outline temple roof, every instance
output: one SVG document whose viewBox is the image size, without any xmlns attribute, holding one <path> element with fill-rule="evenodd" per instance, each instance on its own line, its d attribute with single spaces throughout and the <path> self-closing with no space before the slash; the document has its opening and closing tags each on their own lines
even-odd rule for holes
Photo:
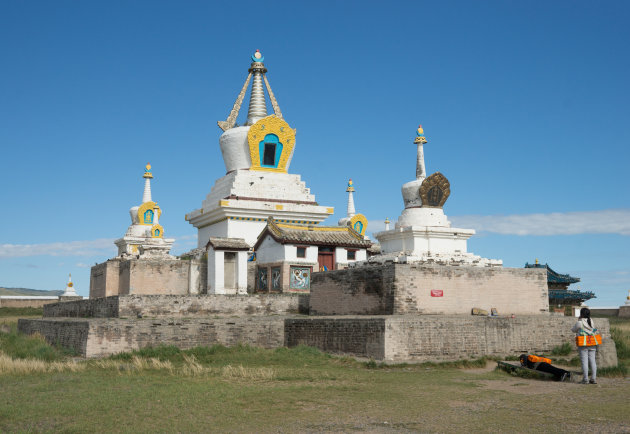
<svg viewBox="0 0 630 434">
<path fill-rule="evenodd" d="M 579 282 L 580 278 L 570 276 L 569 274 L 560 274 L 556 272 L 547 265 L 549 264 L 540 264 L 536 262 L 535 264 L 526 263 L 524 268 L 545 268 L 547 271 L 547 275 L 548 283 L 561 283 L 570 284 Z"/>
<path fill-rule="evenodd" d="M 214 250 L 249 250 L 249 246 L 244 239 L 240 238 L 230 238 L 214 237 L 210 237 L 208 242 L 205 248 L 212 246 Z"/>
<path fill-rule="evenodd" d="M 570 299 L 575 300 L 580 302 L 580 303 L 593 298 L 596 298 L 596 296 L 593 292 L 589 291 L 572 290 L 562 289 L 550 289 L 549 292 L 549 300 L 565 300 Z"/>
<path fill-rule="evenodd" d="M 348 247 L 364 248 L 366 249 L 372 245 L 371 241 L 365 239 L 351 227 L 302 225 L 277 223 L 271 216 L 267 221 L 267 225 L 258 238 L 255 249 L 259 247 L 266 236 L 269 235 L 281 244 L 293 244 L 316 245 Z"/>
</svg>

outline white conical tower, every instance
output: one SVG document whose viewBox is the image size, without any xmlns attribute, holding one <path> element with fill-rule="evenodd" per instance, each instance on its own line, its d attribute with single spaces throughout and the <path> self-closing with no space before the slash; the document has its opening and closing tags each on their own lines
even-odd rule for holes
<svg viewBox="0 0 630 434">
<path fill-rule="evenodd" d="M 142 203 L 150 202 L 152 201 L 151 194 L 151 187 L 150 182 L 153 177 L 152 173 L 151 172 L 151 165 L 152 164 L 148 163 L 145 167 L 145 172 L 143 176 L 145 180 L 145 182 L 143 194 Z"/>
<path fill-rule="evenodd" d="M 200 207 L 186 214 L 186 220 L 198 230 L 198 248 L 205 248 L 211 237 L 242 238 L 250 245 L 254 245 L 260 232 L 264 229 L 268 218 L 273 217 L 276 221 L 315 225 L 321 222 L 334 213 L 334 209 L 317 203 L 314 196 L 299 175 L 288 173 L 296 146 L 296 132 L 283 117 L 266 75 L 267 71 L 262 53 L 258 49 L 252 56 L 247 78 L 226 120 L 217 122 L 223 132 L 218 139 L 227 174 L 216 181 Z M 248 114 L 245 123 L 239 126 L 236 122 L 249 87 L 252 81 Z M 267 110 L 266 97 L 274 110 Z"/>
<path fill-rule="evenodd" d="M 70 273 L 67 285 L 63 294 L 62 293 L 62 297 L 73 296 L 77 296 L 72 280 L 71 275 Z"/>
<path fill-rule="evenodd" d="M 347 213 L 346 217 L 341 218 L 338 223 L 339 226 L 347 226 L 351 219 L 356 213 L 354 201 L 353 194 L 355 190 L 353 186 L 353 182 L 352 179 L 349 179 L 346 191 L 348 194 L 347 209 Z"/>
</svg>

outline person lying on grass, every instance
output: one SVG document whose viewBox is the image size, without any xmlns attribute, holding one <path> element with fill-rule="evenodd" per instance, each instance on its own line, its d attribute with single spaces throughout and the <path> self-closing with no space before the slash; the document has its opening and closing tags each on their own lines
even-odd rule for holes
<svg viewBox="0 0 630 434">
<path fill-rule="evenodd" d="M 560 368 L 555 367 L 551 365 L 551 360 L 540 356 L 532 355 L 521 354 L 519 358 L 520 360 L 521 366 L 540 371 L 552 374 L 556 380 L 561 381 L 565 381 L 569 380 L 571 375 L 570 372 Z"/>
</svg>

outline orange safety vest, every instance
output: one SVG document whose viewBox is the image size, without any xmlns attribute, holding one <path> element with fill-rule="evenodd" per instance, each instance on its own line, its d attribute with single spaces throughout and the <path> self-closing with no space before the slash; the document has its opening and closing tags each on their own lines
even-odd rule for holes
<svg viewBox="0 0 630 434">
<path fill-rule="evenodd" d="M 546 363 L 551 364 L 552 362 L 550 359 L 539 356 L 533 355 L 528 355 L 527 360 L 533 363 L 545 362 Z"/>
</svg>

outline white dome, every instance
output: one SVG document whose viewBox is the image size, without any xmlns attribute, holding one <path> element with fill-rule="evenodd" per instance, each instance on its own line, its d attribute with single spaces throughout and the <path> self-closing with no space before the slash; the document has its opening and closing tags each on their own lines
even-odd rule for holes
<svg viewBox="0 0 630 434">
<path fill-rule="evenodd" d="M 226 168 L 226 172 L 230 172 L 239 169 L 249 169 L 251 166 L 251 160 L 249 147 L 247 137 L 250 126 L 239 126 L 226 131 L 221 135 L 219 140 L 222 154 Z"/>
</svg>

